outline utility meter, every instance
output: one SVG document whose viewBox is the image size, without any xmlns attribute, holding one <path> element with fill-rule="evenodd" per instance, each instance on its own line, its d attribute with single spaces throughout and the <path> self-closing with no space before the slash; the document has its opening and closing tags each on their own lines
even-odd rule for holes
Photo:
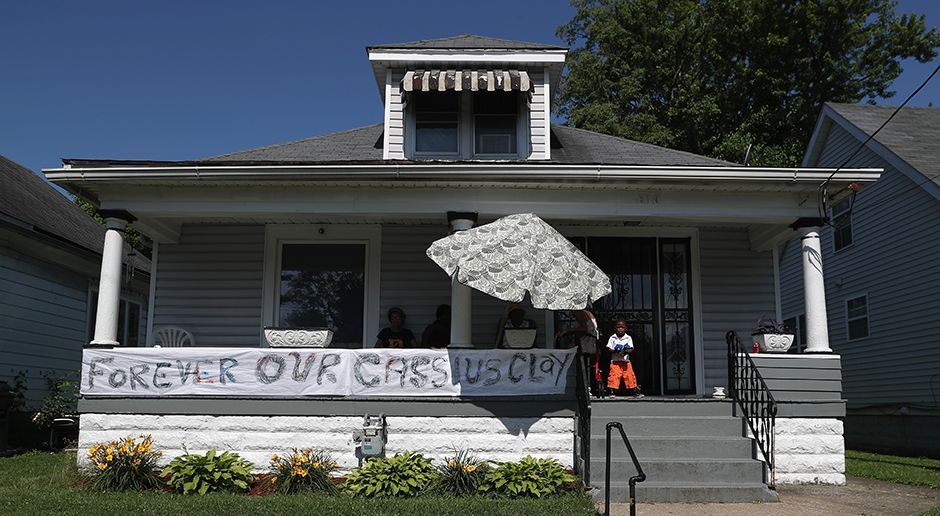
<svg viewBox="0 0 940 516">
<path fill-rule="evenodd" d="M 387 439 L 386 425 L 384 413 L 377 416 L 366 414 L 363 419 L 363 426 L 361 430 L 354 431 L 353 436 L 353 440 L 359 444 L 362 456 L 371 457 L 382 456 L 384 453 L 384 446 Z"/>
</svg>

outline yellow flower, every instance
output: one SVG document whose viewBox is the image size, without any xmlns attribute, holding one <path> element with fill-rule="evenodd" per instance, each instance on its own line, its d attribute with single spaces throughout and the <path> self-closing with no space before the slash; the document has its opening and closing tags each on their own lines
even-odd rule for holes
<svg viewBox="0 0 940 516">
<path fill-rule="evenodd" d="M 275 462 L 279 460 L 279 458 L 278 454 L 273 454 L 271 458 L 271 461 L 275 461 Z"/>
<path fill-rule="evenodd" d="M 139 466 L 141 462 L 141 461 L 142 460 L 138 459 L 134 461 L 134 465 L 137 466 Z"/>
<path fill-rule="evenodd" d="M 300 474 L 301 474 L 302 477 L 306 477 L 308 472 L 306 471 L 308 470 L 302 470 Z"/>
<path fill-rule="evenodd" d="M 319 463 L 315 462 L 313 462 L 312 465 L 313 468 L 319 468 Z"/>
<path fill-rule="evenodd" d="M 107 461 L 111 461 L 113 460 L 113 456 L 110 454 L 108 455 L 107 455 L 106 459 Z"/>
<path fill-rule="evenodd" d="M 115 450 L 114 449 L 113 447 L 109 446 L 106 450 L 107 454 L 109 455 L 113 454 Z"/>
<path fill-rule="evenodd" d="M 470 472 L 472 472 L 476 470 L 478 468 L 474 465 L 468 465 L 467 467 L 466 465 L 465 471 Z"/>
<path fill-rule="evenodd" d="M 107 466 L 107 464 L 105 463 L 98 463 L 97 467 L 101 470 L 105 469 Z"/>
<path fill-rule="evenodd" d="M 273 477 L 271 477 L 271 482 L 272 484 L 276 484 L 278 480 L 279 479 L 275 476 Z"/>
</svg>

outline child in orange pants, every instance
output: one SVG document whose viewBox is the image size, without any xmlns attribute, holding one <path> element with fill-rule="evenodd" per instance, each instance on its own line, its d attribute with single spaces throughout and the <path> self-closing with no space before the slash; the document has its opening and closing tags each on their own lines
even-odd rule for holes
<svg viewBox="0 0 940 516">
<path fill-rule="evenodd" d="M 612 394 L 621 388 L 621 384 L 639 396 L 637 381 L 629 357 L 634 349 L 632 338 L 626 334 L 627 325 L 625 321 L 619 319 L 615 324 L 615 334 L 611 335 L 608 341 L 607 346 L 611 354 L 610 370 L 608 376 L 607 386 Z"/>
</svg>

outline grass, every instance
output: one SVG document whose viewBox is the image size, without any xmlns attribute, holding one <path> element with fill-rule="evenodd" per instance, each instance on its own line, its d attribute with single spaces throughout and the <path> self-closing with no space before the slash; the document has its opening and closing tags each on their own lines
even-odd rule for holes
<svg viewBox="0 0 940 516">
<path fill-rule="evenodd" d="M 846 474 L 908 485 L 925 487 L 940 490 L 940 460 L 924 458 L 917 458 L 877 454 L 850 450 L 846 450 Z"/>
<path fill-rule="evenodd" d="M 295 495 L 278 495 L 255 497 L 244 495 L 222 494 L 203 496 L 187 496 L 154 492 L 103 493 L 70 487 L 80 478 L 75 466 L 75 453 L 40 453 L 36 452 L 9 458 L 0 458 L 0 514 L 16 514 L 20 515 L 66 513 L 85 516 L 122 513 L 138 515 L 159 514 L 282 514 L 300 512 L 327 514 L 331 516 L 358 515 L 368 516 L 399 515 L 417 516 L 426 515 L 442 516 L 499 515 L 524 515 L 543 516 L 547 514 L 595 515 L 593 503 L 587 495 L 575 494 L 536 500 L 523 499 L 513 500 L 478 497 L 458 498 L 442 496 L 424 496 L 414 499 L 385 499 L 379 500 L 355 499 L 344 496 L 326 497 Z"/>
</svg>

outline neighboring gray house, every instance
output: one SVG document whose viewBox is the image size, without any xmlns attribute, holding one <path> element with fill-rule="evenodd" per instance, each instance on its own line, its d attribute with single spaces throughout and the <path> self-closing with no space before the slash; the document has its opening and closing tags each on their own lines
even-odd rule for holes
<svg viewBox="0 0 940 516">
<path fill-rule="evenodd" d="M 830 343 L 843 360 L 843 394 L 847 401 L 845 436 L 847 447 L 898 452 L 907 454 L 940 456 L 937 430 L 940 426 L 940 319 L 938 313 L 940 285 L 940 108 L 904 108 L 847 163 L 846 167 L 873 167 L 885 169 L 879 181 L 851 197 L 829 206 L 834 227 L 821 232 Z M 896 108 L 869 105 L 825 104 L 802 164 L 806 167 L 839 167 L 891 114 Z M 782 317 L 799 330 L 802 326 L 803 300 L 798 239 L 793 239 L 781 252 Z"/>
<path fill-rule="evenodd" d="M 47 391 L 43 373 L 76 379 L 80 368 L 83 345 L 88 343 L 92 324 L 105 228 L 31 171 L 0 155 L 0 380 L 11 383 L 18 371 L 27 371 L 27 403 L 31 408 L 40 403 Z M 125 257 L 125 263 L 133 266 L 122 289 L 121 316 L 121 331 L 129 345 L 144 342 L 147 313 L 147 295 L 150 261 L 143 255 Z"/>
</svg>

